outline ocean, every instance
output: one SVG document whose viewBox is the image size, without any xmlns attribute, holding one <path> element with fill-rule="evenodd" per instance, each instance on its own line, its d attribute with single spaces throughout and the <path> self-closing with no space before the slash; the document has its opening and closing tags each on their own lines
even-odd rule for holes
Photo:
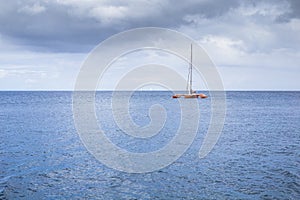
<svg viewBox="0 0 300 200">
<path fill-rule="evenodd" d="M 226 118 L 221 136 L 211 152 L 205 158 L 199 159 L 199 151 L 210 122 L 211 112 L 211 105 L 210 98 L 198 100 L 200 115 L 199 125 L 196 137 L 191 145 L 183 155 L 170 165 L 152 172 L 144 173 L 127 173 L 113 169 L 99 161 L 87 151 L 76 130 L 72 110 L 72 92 L 47 92 L 14 91 L 0 93 L 0 199 L 300 199 L 300 92 L 231 92 L 226 92 Z M 111 102 L 112 92 L 97 92 L 95 106 L 97 121 L 110 140 L 119 147 L 131 152 L 145 153 L 157 150 L 167 144 L 173 137 L 181 121 L 179 101 L 171 98 L 172 93 L 165 91 L 147 91 L 135 92 L 128 103 L 131 120 L 139 126 L 145 126 L 151 122 L 149 115 L 149 108 L 156 103 L 164 107 L 167 115 L 164 126 L 157 135 L 146 139 L 132 137 L 124 133 L 115 122 L 111 110 Z"/>
</svg>

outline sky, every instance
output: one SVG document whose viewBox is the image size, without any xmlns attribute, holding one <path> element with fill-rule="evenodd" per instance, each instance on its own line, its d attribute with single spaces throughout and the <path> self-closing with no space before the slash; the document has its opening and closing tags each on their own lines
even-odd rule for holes
<svg viewBox="0 0 300 200">
<path fill-rule="evenodd" d="M 226 90 L 300 90 L 300 0 L 262 0 L 258 1 L 226 0 L 188 0 L 184 1 L 156 0 L 151 1 L 145 0 L 134 1 L 130 0 L 87 0 L 83 1 L 75 0 L 14 0 L 8 1 L 0 0 L 0 90 L 73 90 L 76 78 L 83 63 L 92 49 L 101 42 L 113 35 L 132 28 L 151 27 L 161 27 L 178 31 L 190 37 L 203 47 L 216 66 L 219 72 Z M 161 60 L 164 64 L 173 63 L 177 59 L 172 56 L 165 56 L 160 53 L 148 51 L 131 55 L 117 63 L 108 74 L 103 83 L 103 89 L 112 89 L 120 74 L 129 69 L 133 64 L 137 57 L 145 62 L 152 59 Z M 185 66 L 179 72 L 186 77 L 187 70 Z M 200 81 L 195 84 L 202 88 Z M 185 65 L 178 60 L 177 64 Z M 140 76 L 147 76 L 146 72 Z M 169 62 L 165 61 L 166 57 Z"/>
</svg>

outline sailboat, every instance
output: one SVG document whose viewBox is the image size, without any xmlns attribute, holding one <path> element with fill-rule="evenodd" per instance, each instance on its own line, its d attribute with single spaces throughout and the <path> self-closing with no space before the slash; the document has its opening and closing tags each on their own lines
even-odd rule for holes
<svg viewBox="0 0 300 200">
<path fill-rule="evenodd" d="M 201 93 L 197 94 L 192 88 L 192 73 L 193 69 L 192 62 L 192 43 L 191 46 L 191 59 L 190 63 L 188 76 L 187 83 L 187 93 L 185 94 L 176 94 L 171 97 L 174 98 L 178 98 L 182 97 L 187 98 L 207 98 L 208 96 L 204 94 Z"/>
</svg>

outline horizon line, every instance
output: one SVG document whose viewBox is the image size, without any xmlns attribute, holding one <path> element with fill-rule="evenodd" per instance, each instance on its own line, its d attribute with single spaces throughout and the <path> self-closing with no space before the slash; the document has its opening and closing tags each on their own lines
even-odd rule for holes
<svg viewBox="0 0 300 200">
<path fill-rule="evenodd" d="M 60 90 L 44 90 L 36 89 L 32 89 L 30 90 L 0 90 L 0 92 L 76 92 L 74 91 L 81 92 L 117 92 L 130 92 L 134 91 L 139 92 L 182 92 L 186 90 L 172 90 L 174 91 L 168 90 L 125 90 L 109 90 L 111 89 L 103 90 Z M 300 92 L 300 89 L 290 89 L 286 90 L 280 89 L 229 89 L 227 90 L 197 90 L 195 91 L 202 92 L 219 91 L 232 92 Z"/>
</svg>

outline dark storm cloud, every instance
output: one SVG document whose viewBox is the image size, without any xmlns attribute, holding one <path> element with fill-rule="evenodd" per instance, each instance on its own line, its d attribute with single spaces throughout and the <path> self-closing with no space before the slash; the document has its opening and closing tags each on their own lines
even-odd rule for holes
<svg viewBox="0 0 300 200">
<path fill-rule="evenodd" d="M 286 3 L 288 3 L 290 9 L 289 12 L 285 13 L 282 15 L 278 17 L 277 21 L 282 22 L 288 22 L 292 19 L 296 18 L 300 18 L 300 1 L 298 0 L 287 0 Z"/>
<path fill-rule="evenodd" d="M 300 1 L 298 0 L 288 0 L 289 4 L 290 2 L 291 13 L 289 15 L 290 18 L 300 18 Z"/>
<path fill-rule="evenodd" d="M 89 19 L 78 19 L 68 14 L 68 8 L 65 6 L 59 6 L 55 4 L 45 4 L 45 10 L 40 13 L 29 13 L 30 9 L 26 14 L 22 9 L 26 5 L 21 5 L 15 2 L 9 2 L 9 5 L 3 6 L 5 7 L 0 6 L 3 13 L 0 18 L 0 33 L 12 40 L 37 48 L 38 47 L 42 49 L 55 51 L 66 50 L 70 50 L 79 46 L 96 42 L 95 34 L 100 32 L 100 28 L 97 27 L 95 20 Z M 31 4 L 32 7 L 35 4 Z"/>
<path fill-rule="evenodd" d="M 230 8 L 238 6 L 238 2 L 234 0 L 228 1 L 217 0 L 219 1 L 186 1 L 181 3 L 180 1 L 159 1 L 155 3 L 144 2 L 137 5 L 133 2 L 124 3 L 124 1 L 110 1 L 104 4 L 95 3 L 89 7 L 74 1 L 63 3 L 52 1 L 0 1 L 0 34 L 7 39 L 11 39 L 15 42 L 29 46 L 37 50 L 64 51 L 85 51 L 109 36 L 120 31 L 132 28 L 148 26 L 155 26 L 171 28 L 175 28 L 185 23 L 184 16 L 189 15 L 198 14 L 204 17 L 211 18 L 227 13 Z M 126 9 L 124 15 L 116 19 L 114 16 L 110 19 L 109 14 L 114 15 L 114 7 L 121 6 Z M 99 16 L 97 16 L 97 10 L 92 9 L 106 5 L 103 10 L 98 11 Z M 105 12 L 109 10 L 105 17 L 100 12 Z M 105 22 L 105 20 L 111 20 L 111 21 Z M 93 15 L 90 14 L 93 10 Z"/>
<path fill-rule="evenodd" d="M 211 1 L 207 0 L 169 1 L 134 1 L 101 1 L 97 2 L 93 1 L 77 1 L 73 0 L 65 1 L 0 1 L 0 35 L 17 43 L 29 46 L 34 50 L 59 51 L 69 51 L 73 52 L 90 50 L 92 47 L 111 35 L 127 29 L 148 26 L 156 26 L 176 29 L 182 25 L 187 25 L 193 21 L 187 21 L 184 17 L 196 15 L 209 19 L 221 16 L 240 6 L 240 1 L 236 0 L 219 0 Z M 299 1 L 295 0 L 289 0 L 291 12 L 284 15 L 285 20 L 294 17 L 299 17 Z"/>
</svg>

